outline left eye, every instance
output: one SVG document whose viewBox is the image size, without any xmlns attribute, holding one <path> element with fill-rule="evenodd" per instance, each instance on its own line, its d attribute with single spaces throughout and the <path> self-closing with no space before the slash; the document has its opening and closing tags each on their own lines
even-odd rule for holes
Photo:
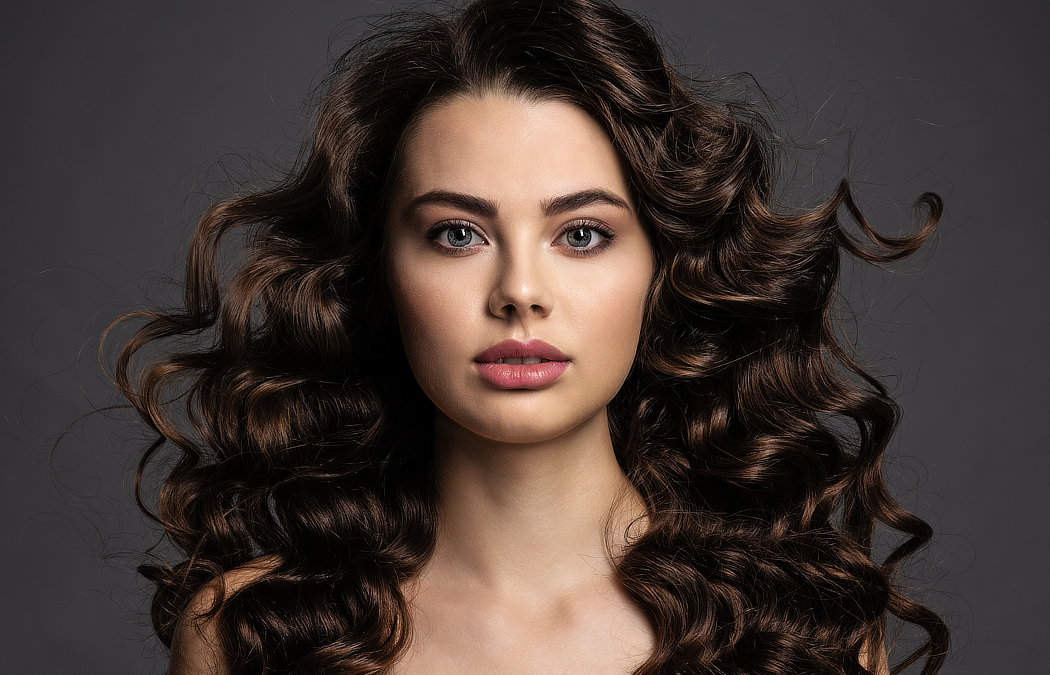
<svg viewBox="0 0 1050 675">
<path fill-rule="evenodd" d="M 594 248 L 602 242 L 607 237 L 596 228 L 592 226 L 582 225 L 578 225 L 566 230 L 560 239 L 571 248 L 580 249 Z"/>
<path fill-rule="evenodd" d="M 449 245 L 457 248 L 467 246 L 473 242 L 474 236 L 474 232 L 469 228 L 462 226 L 454 226 L 446 229 L 446 234 L 445 238 Z"/>
</svg>

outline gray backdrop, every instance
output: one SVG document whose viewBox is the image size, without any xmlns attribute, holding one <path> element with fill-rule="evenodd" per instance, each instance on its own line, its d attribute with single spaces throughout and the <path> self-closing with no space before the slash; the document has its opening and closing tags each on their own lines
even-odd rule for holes
<svg viewBox="0 0 1050 675">
<path fill-rule="evenodd" d="M 947 673 L 1045 673 L 1050 662 L 1046 567 L 1047 382 L 1047 277 L 1043 265 L 1050 239 L 1042 214 L 1048 175 L 1046 8 L 1034 2 L 744 2 L 726 7 L 683 0 L 637 0 L 628 5 L 643 10 L 662 27 L 679 64 L 705 64 L 713 75 L 750 70 L 774 100 L 784 128 L 811 147 L 792 166 L 795 195 L 817 199 L 844 173 L 853 180 L 864 210 L 888 233 L 908 227 L 907 204 L 925 189 L 941 192 L 949 207 L 938 239 L 928 251 L 887 274 L 849 268 L 844 281 L 859 347 L 901 400 L 906 414 L 888 464 L 893 488 L 905 504 L 930 522 L 939 535 L 909 572 L 954 629 L 954 650 Z M 144 435 L 117 412 L 72 423 L 79 414 L 117 400 L 98 375 L 95 352 L 101 327 L 122 310 L 175 297 L 163 277 L 179 274 L 187 236 L 207 196 L 223 192 L 225 171 L 243 177 L 248 157 L 263 176 L 292 155 L 306 116 L 301 105 L 324 70 L 330 52 L 363 27 L 346 19 L 387 11 L 386 1 L 288 3 L 243 1 L 222 3 L 6 3 L 1 11 L 3 263 L 0 273 L 0 368 L 0 516 L 3 584 L 0 641 L 5 672 L 161 673 L 164 653 L 149 633 L 144 585 L 133 572 L 152 536 L 130 500 L 131 467 Z"/>
</svg>

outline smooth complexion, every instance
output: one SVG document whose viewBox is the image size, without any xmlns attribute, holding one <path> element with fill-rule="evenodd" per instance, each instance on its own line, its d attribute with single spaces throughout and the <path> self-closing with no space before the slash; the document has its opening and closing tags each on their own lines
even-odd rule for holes
<svg viewBox="0 0 1050 675">
<path fill-rule="evenodd" d="M 435 451 L 441 515 L 435 555 L 409 590 L 416 640 L 398 672 L 614 673 L 633 670 L 652 647 L 652 626 L 617 584 L 604 535 L 606 523 L 619 541 L 609 542 L 614 554 L 622 548 L 624 527 L 645 513 L 643 503 L 618 466 L 611 443 L 606 407 L 626 379 L 634 359 L 654 267 L 652 247 L 633 205 L 621 159 L 601 126 L 578 107 L 561 101 L 532 101 L 500 93 L 452 97 L 425 110 L 404 141 L 401 178 L 391 193 L 386 228 L 388 281 L 408 361 L 421 388 L 435 404 Z M 498 388 L 481 376 L 474 357 L 506 339 L 545 341 L 570 359 L 560 375 L 547 385 L 528 389 Z"/>
<path fill-rule="evenodd" d="M 622 540 L 609 542 L 614 555 L 622 549 L 624 528 L 637 516 L 644 527 L 644 506 L 615 461 L 604 408 L 625 379 L 635 353 L 653 264 L 651 247 L 634 211 L 618 156 L 599 125 L 578 108 L 559 102 L 534 102 L 493 94 L 452 99 L 427 111 L 406 142 L 403 179 L 395 190 L 388 224 L 389 281 L 408 358 L 419 383 L 434 402 L 441 519 L 435 553 L 424 573 L 406 588 L 415 636 L 408 654 L 393 669 L 399 674 L 488 673 L 628 673 L 653 649 L 653 627 L 618 585 L 602 534 L 605 526 Z M 226 673 L 213 619 L 199 620 L 222 586 L 231 593 L 274 567 L 279 560 L 270 555 L 227 573 L 198 592 L 178 624 L 169 665 L 171 675 Z M 501 390 L 482 380 L 473 358 L 484 349 L 505 339 L 544 339 L 571 359 L 561 376 L 539 389 Z M 614 236 L 592 237 L 586 246 L 595 252 L 580 256 L 566 247 L 587 237 L 570 231 L 598 223 Z M 889 675 L 882 646 L 863 650 L 860 662 L 881 675 Z M 445 250 L 455 242 L 467 251 Z"/>
</svg>

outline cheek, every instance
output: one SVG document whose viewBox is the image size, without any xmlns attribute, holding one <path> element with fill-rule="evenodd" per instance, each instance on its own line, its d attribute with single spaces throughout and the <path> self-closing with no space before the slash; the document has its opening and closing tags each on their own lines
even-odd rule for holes
<svg viewBox="0 0 1050 675">
<path fill-rule="evenodd" d="M 610 396 L 617 391 L 630 370 L 637 348 L 652 275 L 652 265 L 637 264 L 633 266 L 620 266 L 616 275 L 602 275 L 600 284 L 591 279 L 588 292 L 577 294 L 573 300 L 577 325 L 582 329 L 579 334 L 592 358 L 580 362 L 589 364 L 591 378 L 608 382 L 605 386 L 611 389 Z"/>
<path fill-rule="evenodd" d="M 600 321 L 604 324 L 602 330 L 615 334 L 621 339 L 633 343 L 637 342 L 648 298 L 648 293 L 655 271 L 651 255 L 644 255 L 640 252 L 616 266 L 616 274 L 605 275 L 602 289 L 605 299 L 604 303 L 595 303 L 601 310 Z"/>
<path fill-rule="evenodd" d="M 470 289 L 450 275 L 431 269 L 427 265 L 408 264 L 401 266 L 394 264 L 389 279 L 390 289 L 406 355 L 415 376 L 426 391 L 428 382 L 442 381 L 441 366 L 447 361 L 447 356 L 467 347 L 465 325 L 471 300 L 466 295 Z M 435 358 L 443 354 L 446 358 Z"/>
</svg>

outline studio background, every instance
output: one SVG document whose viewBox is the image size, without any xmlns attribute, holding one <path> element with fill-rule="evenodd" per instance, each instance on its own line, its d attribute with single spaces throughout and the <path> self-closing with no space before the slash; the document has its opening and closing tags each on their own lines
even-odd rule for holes
<svg viewBox="0 0 1050 675">
<path fill-rule="evenodd" d="M 133 465 L 147 435 L 120 411 L 77 419 L 118 399 L 99 374 L 95 355 L 102 326 L 123 311 L 179 297 L 166 278 L 179 278 L 187 240 L 203 205 L 250 176 L 273 177 L 293 160 L 326 64 L 367 26 L 359 17 L 389 12 L 387 1 L 6 3 L 0 11 L 0 70 L 3 76 L 0 283 L 0 521 L 2 604 L 0 630 L 3 670 L 14 673 L 161 673 L 165 654 L 149 629 L 147 584 L 133 572 L 155 535 L 131 500 Z M 827 195 L 841 175 L 850 177 L 863 210 L 887 234 L 909 229 L 909 203 L 927 189 L 943 195 L 947 213 L 933 246 L 888 273 L 847 265 L 842 286 L 853 316 L 847 332 L 904 406 L 904 418 L 887 462 L 891 486 L 904 505 L 931 523 L 938 536 L 909 568 L 922 600 L 941 613 L 954 631 L 947 674 L 1034 673 L 1050 671 L 1050 584 L 1045 573 L 1050 514 L 1046 501 L 1048 408 L 1048 230 L 1043 216 L 1048 175 L 1048 65 L 1043 32 L 1050 10 L 1036 2 L 744 2 L 728 5 L 680 0 L 623 1 L 653 19 L 686 73 L 703 64 L 711 76 L 750 71 L 772 99 L 780 128 L 808 146 L 788 168 L 789 196 L 812 203 Z"/>
</svg>

